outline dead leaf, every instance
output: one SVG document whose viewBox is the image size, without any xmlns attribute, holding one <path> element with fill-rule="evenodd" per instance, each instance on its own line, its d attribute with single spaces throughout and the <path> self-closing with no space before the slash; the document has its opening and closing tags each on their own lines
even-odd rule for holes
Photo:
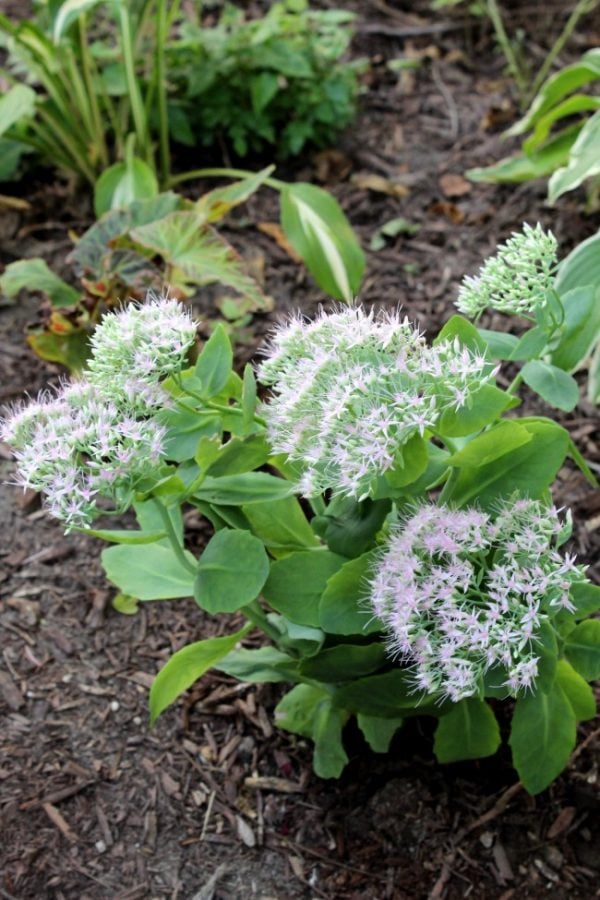
<svg viewBox="0 0 600 900">
<path fill-rule="evenodd" d="M 436 215 L 441 215 L 446 217 L 454 224 L 461 224 L 464 220 L 465 216 L 463 211 L 453 203 L 446 201 L 441 201 L 433 204 L 430 208 L 431 212 Z"/>
<path fill-rule="evenodd" d="M 272 238 L 281 249 L 296 263 L 301 263 L 302 261 L 300 257 L 285 236 L 281 227 L 278 223 L 272 222 L 259 222 L 256 227 L 263 233 Z"/>
<path fill-rule="evenodd" d="M 256 846 L 256 837 L 253 830 L 241 816 L 237 815 L 236 818 L 236 823 L 238 836 L 245 846 L 252 848 Z"/>
<path fill-rule="evenodd" d="M 316 179 L 324 183 L 336 183 L 345 180 L 350 173 L 353 166 L 352 162 L 348 156 L 342 152 L 334 148 L 330 148 L 317 153 L 313 158 Z"/>
<path fill-rule="evenodd" d="M 464 177 L 458 174 L 446 173 L 439 178 L 439 185 L 443 193 L 446 197 L 453 198 L 463 196 L 471 191 L 472 187 L 471 183 L 467 181 Z"/>
<path fill-rule="evenodd" d="M 351 183 L 357 187 L 366 190 L 370 190 L 377 193 L 382 193 L 395 198 L 403 198 L 409 195 L 409 190 L 405 185 L 374 173 L 364 172 L 354 174 L 351 178 Z"/>
<path fill-rule="evenodd" d="M 0 195 L 0 209 L 9 209 L 21 211 L 25 211 L 31 209 L 31 204 L 27 201 L 23 199 L 6 195 Z"/>
</svg>

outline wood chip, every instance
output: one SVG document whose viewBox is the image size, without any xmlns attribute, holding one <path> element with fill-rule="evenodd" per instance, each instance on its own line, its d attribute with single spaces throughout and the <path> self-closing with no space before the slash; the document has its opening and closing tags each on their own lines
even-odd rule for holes
<svg viewBox="0 0 600 900">
<path fill-rule="evenodd" d="M 42 804 L 45 813 L 52 822 L 70 842 L 77 842 L 77 837 L 59 811 L 53 804 L 47 802 Z"/>
<path fill-rule="evenodd" d="M 351 182 L 355 186 L 364 190 L 369 190 L 378 193 L 382 193 L 398 199 L 408 196 L 410 190 L 403 184 L 374 173 L 362 172 L 352 175 Z"/>
<path fill-rule="evenodd" d="M 253 830 L 250 826 L 241 816 L 237 815 L 236 818 L 237 834 L 241 841 L 248 847 L 252 848 L 256 846 L 256 837 Z"/>
<path fill-rule="evenodd" d="M 303 789 L 302 785 L 298 783 L 284 778 L 272 776 L 250 776 L 244 779 L 244 785 L 249 788 L 259 790 L 263 790 L 281 793 L 301 793 Z"/>
<path fill-rule="evenodd" d="M 440 176 L 438 183 L 444 195 L 449 198 L 454 198 L 461 197 L 468 193 L 472 190 L 472 184 L 459 174 L 448 173 Z"/>
<path fill-rule="evenodd" d="M 553 840 L 569 828 L 575 818 L 577 811 L 575 807 L 568 806 L 561 809 L 557 816 L 548 830 L 547 837 L 549 840 Z"/>
</svg>

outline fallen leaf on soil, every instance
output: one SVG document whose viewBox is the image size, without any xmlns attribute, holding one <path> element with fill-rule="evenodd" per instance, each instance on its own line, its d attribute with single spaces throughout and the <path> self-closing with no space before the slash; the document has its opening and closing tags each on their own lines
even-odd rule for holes
<svg viewBox="0 0 600 900">
<path fill-rule="evenodd" d="M 458 174 L 446 173 L 439 178 L 439 185 L 444 195 L 450 198 L 463 196 L 471 191 L 472 185 L 465 178 Z"/>
<path fill-rule="evenodd" d="M 433 204 L 430 209 L 433 214 L 446 216 L 454 224 L 461 224 L 464 220 L 465 216 L 463 211 L 453 203 L 446 201 L 440 201 Z"/>
<path fill-rule="evenodd" d="M 31 209 L 31 204 L 24 199 L 5 195 L 0 195 L 0 209 L 10 209 L 22 211 Z"/>
<path fill-rule="evenodd" d="M 352 162 L 348 156 L 342 152 L 334 148 L 329 148 L 314 155 L 313 160 L 315 167 L 315 175 L 318 180 L 324 183 L 335 183 L 343 180 L 348 176 L 352 169 Z"/>
<path fill-rule="evenodd" d="M 357 173 L 351 177 L 351 182 L 357 187 L 366 190 L 370 190 L 377 193 L 382 193 L 395 198 L 402 198 L 408 196 L 409 190 L 405 185 L 374 173 L 363 172 Z"/>
<path fill-rule="evenodd" d="M 576 815 L 576 807 L 568 806 L 560 810 L 560 811 L 550 827 L 547 834 L 547 838 L 551 841 L 568 829 Z"/>
<path fill-rule="evenodd" d="M 294 262 L 300 263 L 301 259 L 285 236 L 279 224 L 274 222 L 259 222 L 256 227 L 263 233 L 272 238 L 281 249 L 285 251 Z"/>
</svg>

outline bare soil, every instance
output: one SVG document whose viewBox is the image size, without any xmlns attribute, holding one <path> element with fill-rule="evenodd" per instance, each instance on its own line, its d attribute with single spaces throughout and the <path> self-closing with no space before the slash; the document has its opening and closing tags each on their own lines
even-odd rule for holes
<svg viewBox="0 0 600 900">
<path fill-rule="evenodd" d="M 565 772 L 547 792 L 530 799 L 518 785 L 507 753 L 476 763 L 440 767 L 433 758 L 430 722 L 414 721 L 397 736 L 388 755 L 373 755 L 351 725 L 347 735 L 352 760 L 340 782 L 324 782 L 312 775 L 309 744 L 273 729 L 271 714 L 279 689 L 240 684 L 211 672 L 150 730 L 147 724 L 147 692 L 155 673 L 173 651 L 193 640 L 231 630 L 231 618 L 208 618 L 191 601 L 145 604 L 134 617 L 115 613 L 99 561 L 102 543 L 81 535 L 67 536 L 39 507 L 39 498 L 0 487 L 0 519 L 5 537 L 0 550 L 0 615 L 3 664 L 0 670 L 0 897 L 24 900 L 222 900 L 320 898 L 343 900 L 582 898 L 600 897 L 600 819 L 597 814 L 600 731 L 594 722 L 581 727 L 579 747 Z M 401 215 L 419 228 L 370 253 L 361 300 L 386 307 L 400 306 L 429 333 L 451 315 L 458 281 L 524 221 L 552 226 L 564 252 L 600 228 L 600 216 L 583 216 L 581 194 L 569 195 L 549 209 L 543 183 L 506 187 L 472 185 L 461 177 L 466 169 L 495 160 L 511 148 L 500 144 L 499 132 L 518 112 L 486 24 L 459 24 L 465 14 L 431 13 L 428 4 L 373 2 L 345 4 L 360 13 L 353 53 L 369 57 L 371 68 L 359 118 L 332 150 L 289 167 L 282 177 L 321 181 L 339 197 L 366 249 L 382 224 Z M 0 206 L 0 260 L 5 263 L 22 256 L 42 255 L 63 274 L 72 230 L 81 233 L 90 221 L 89 205 L 60 184 L 34 180 L 13 190 L 28 207 Z M 277 221 L 276 199 L 259 196 L 227 227 L 230 239 L 264 276 L 267 291 L 275 298 L 275 314 L 256 318 L 239 349 L 240 362 L 252 355 L 275 316 L 297 308 L 311 314 L 324 299 L 305 272 L 252 223 Z M 39 299 L 25 296 L 15 305 L 0 306 L 0 402 L 10 402 L 59 378 L 59 369 L 36 360 L 23 341 L 24 326 L 39 319 Z M 556 501 L 572 507 L 576 524 L 574 547 L 600 581 L 600 496 L 569 466 L 559 478 Z M 508 22 L 536 33 L 526 46 L 535 61 L 551 41 L 565 4 L 514 4 Z M 583 400 L 576 412 L 561 419 L 591 463 L 600 464 L 600 428 L 596 409 Z M 600 19 L 597 13 L 570 45 L 574 54 L 598 43 Z M 409 54 L 420 60 L 420 67 L 400 74 L 388 71 L 386 61 Z M 11 481 L 10 453 L 0 445 L 0 478 Z M 213 317 L 212 294 L 197 298 L 196 307 L 208 318 Z M 203 541 L 203 523 L 189 519 L 192 545 Z M 531 411 L 553 414 L 531 399 Z"/>
</svg>

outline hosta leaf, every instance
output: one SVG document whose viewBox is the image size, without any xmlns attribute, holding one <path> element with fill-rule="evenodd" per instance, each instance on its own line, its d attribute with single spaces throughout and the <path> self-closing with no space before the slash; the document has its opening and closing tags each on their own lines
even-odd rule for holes
<svg viewBox="0 0 600 900">
<path fill-rule="evenodd" d="M 565 193 L 575 189 L 585 180 L 600 173 L 600 155 L 598 151 L 598 145 L 600 141 L 600 111 L 598 111 L 584 124 L 570 152 L 567 165 L 557 170 L 550 179 L 548 190 L 548 199 L 552 204 Z"/>
</svg>

